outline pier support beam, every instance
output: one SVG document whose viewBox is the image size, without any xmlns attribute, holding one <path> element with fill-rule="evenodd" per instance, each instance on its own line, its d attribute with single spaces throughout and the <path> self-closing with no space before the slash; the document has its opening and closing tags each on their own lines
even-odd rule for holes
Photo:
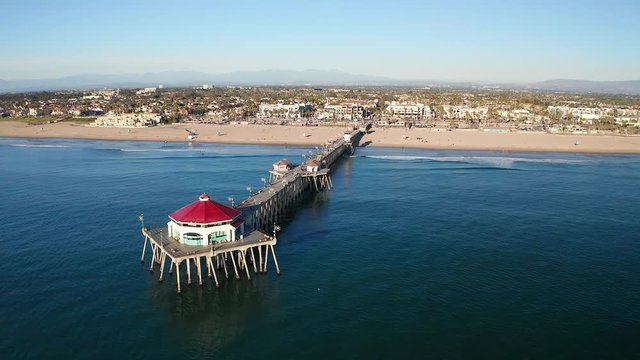
<svg viewBox="0 0 640 360">
<path fill-rule="evenodd" d="M 249 268 L 246 263 L 246 251 L 242 251 L 241 254 L 242 254 L 242 258 L 243 264 L 248 280 L 251 280 L 249 269 Z"/>
<path fill-rule="evenodd" d="M 144 261 L 144 259 L 146 250 L 147 242 L 149 242 L 148 238 L 146 235 L 144 238 L 144 242 L 142 251 L 141 260 L 140 260 L 142 264 Z"/>
<path fill-rule="evenodd" d="M 225 276 L 228 280 L 229 276 L 227 266 L 227 261 L 224 257 L 224 255 L 219 255 L 223 257 L 221 258 L 223 267 L 225 274 Z"/>
<path fill-rule="evenodd" d="M 156 246 L 152 243 L 151 245 L 152 251 L 152 261 L 151 259 L 149 271 L 152 272 L 153 272 L 153 267 L 155 260 L 155 255 L 156 249 L 155 251 Z"/>
<path fill-rule="evenodd" d="M 201 262 L 201 258 L 202 257 L 198 256 L 196 264 L 198 275 L 199 286 L 201 286 L 203 285 L 202 276 Z"/>
<path fill-rule="evenodd" d="M 160 271 L 159 282 L 162 282 L 163 280 L 163 276 L 165 265 L 166 257 L 166 253 L 163 253 L 162 258 L 161 264 L 160 267 Z"/>
<path fill-rule="evenodd" d="M 214 266 L 213 259 L 212 257 L 208 257 L 206 258 L 207 260 L 208 268 L 210 268 L 212 274 L 214 279 L 216 288 L 219 287 L 219 283 L 217 277 L 216 270 Z"/>
<path fill-rule="evenodd" d="M 234 256 L 234 254 L 231 254 L 230 258 L 231 258 L 234 269 L 235 276 L 237 280 L 241 280 L 240 279 L 237 268 L 236 263 Z"/>
<path fill-rule="evenodd" d="M 187 284 L 190 285 L 191 285 L 191 269 L 190 260 L 188 257 L 186 260 L 187 277 L 188 281 Z"/>
<path fill-rule="evenodd" d="M 258 273 L 257 269 L 255 256 L 253 248 L 250 248 L 251 260 L 253 265 L 254 273 Z"/>
<path fill-rule="evenodd" d="M 266 246 L 265 252 L 265 256 L 264 261 L 262 272 L 265 273 L 267 272 L 267 267 L 269 251 L 269 246 Z"/>
<path fill-rule="evenodd" d="M 181 293 L 180 274 L 180 265 L 181 261 L 179 262 L 177 262 L 175 267 L 176 269 L 176 277 L 177 289 L 177 293 L 179 294 Z"/>
<path fill-rule="evenodd" d="M 276 270 L 276 272 L 279 276 L 280 274 L 280 270 L 279 265 L 277 261 L 275 250 L 273 246 L 274 245 L 269 245 L 269 246 L 271 249 L 272 256 L 275 264 Z"/>
</svg>

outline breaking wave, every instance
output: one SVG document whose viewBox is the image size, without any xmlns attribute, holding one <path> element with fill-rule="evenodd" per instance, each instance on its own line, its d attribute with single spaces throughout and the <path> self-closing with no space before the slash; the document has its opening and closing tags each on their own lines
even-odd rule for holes
<svg viewBox="0 0 640 360">
<path fill-rule="evenodd" d="M 15 147 L 35 148 L 68 148 L 71 146 L 65 145 L 54 145 L 36 144 L 10 144 L 10 146 Z"/>
<path fill-rule="evenodd" d="M 510 157 L 497 157 L 475 156 L 444 156 L 440 157 L 432 156 L 416 156 L 394 155 L 365 155 L 364 157 L 376 159 L 395 161 L 420 161 L 431 162 L 454 163 L 458 163 L 488 165 L 500 167 L 510 167 L 517 163 L 570 164 L 578 164 L 586 162 L 588 160 L 572 159 L 538 158 Z"/>
</svg>

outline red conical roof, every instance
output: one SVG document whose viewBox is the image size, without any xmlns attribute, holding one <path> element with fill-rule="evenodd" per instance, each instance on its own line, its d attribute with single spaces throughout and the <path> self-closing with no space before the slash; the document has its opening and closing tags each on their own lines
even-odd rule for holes
<svg viewBox="0 0 640 360">
<path fill-rule="evenodd" d="M 208 194 L 202 194 L 198 200 L 170 214 L 168 217 L 177 222 L 190 223 L 207 224 L 232 220 L 240 215 L 240 211 L 233 208 L 214 201 L 210 199 Z"/>
</svg>

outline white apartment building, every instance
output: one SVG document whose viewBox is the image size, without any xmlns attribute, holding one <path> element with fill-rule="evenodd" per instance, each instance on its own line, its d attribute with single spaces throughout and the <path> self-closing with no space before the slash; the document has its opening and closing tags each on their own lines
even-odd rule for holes
<svg viewBox="0 0 640 360">
<path fill-rule="evenodd" d="M 592 108 L 578 107 L 556 106 L 549 106 L 546 110 L 550 113 L 556 113 L 561 115 L 566 116 L 570 114 L 575 117 L 587 123 L 592 123 L 593 120 L 598 120 L 605 116 L 612 115 L 617 111 L 611 108 Z"/>
<path fill-rule="evenodd" d="M 430 107 L 427 105 L 419 103 L 407 104 L 409 103 L 400 103 L 393 101 L 385 110 L 386 114 L 392 117 L 400 117 L 423 118 L 433 118 L 433 113 Z"/>
<path fill-rule="evenodd" d="M 445 112 L 445 118 L 454 119 L 474 119 L 483 120 L 487 118 L 488 111 L 488 107 L 471 107 L 463 105 L 441 105 Z"/>
<path fill-rule="evenodd" d="M 157 88 L 153 87 L 149 87 L 136 91 L 136 94 L 140 95 L 149 94 L 153 93 L 157 91 Z"/>
<path fill-rule="evenodd" d="M 345 103 L 341 104 L 325 104 L 323 110 L 318 117 L 322 119 L 323 118 L 332 118 L 336 120 L 360 120 L 364 118 L 368 115 L 368 111 L 363 105 L 356 103 Z"/>
<path fill-rule="evenodd" d="M 625 116 L 621 117 L 616 117 L 615 119 L 615 123 L 619 125 L 635 126 L 636 127 L 640 128 L 640 117 L 628 117 Z"/>
<path fill-rule="evenodd" d="M 275 104 L 267 103 L 263 103 L 258 105 L 258 113 L 255 115 L 259 118 L 269 118 L 273 117 L 290 118 L 297 118 L 301 117 L 303 112 L 312 110 L 312 104 L 283 104 L 279 103 Z"/>
<path fill-rule="evenodd" d="M 161 116 L 157 114 L 147 113 L 131 113 L 121 114 L 107 113 L 106 115 L 98 117 L 96 119 L 92 126 L 101 127 L 121 127 L 130 128 L 152 126 L 159 124 L 161 121 Z"/>
</svg>

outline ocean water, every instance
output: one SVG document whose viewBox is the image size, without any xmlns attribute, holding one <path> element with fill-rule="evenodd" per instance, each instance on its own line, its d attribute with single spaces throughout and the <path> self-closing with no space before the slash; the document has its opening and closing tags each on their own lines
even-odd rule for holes
<svg viewBox="0 0 640 360">
<path fill-rule="evenodd" d="M 2 138 L 0 148 L 0 359 L 126 358 L 313 359 L 340 358 L 531 359 L 640 358 L 640 156 L 431 151 L 376 148 L 359 148 L 355 156 L 346 158 L 332 174 L 335 190 L 309 198 L 284 224 L 276 250 L 283 274 L 255 275 L 251 281 L 224 280 L 218 290 L 208 280 L 203 287 L 185 285 L 182 295 L 176 295 L 174 277 L 160 283 L 139 260 L 142 244 L 137 215 L 144 213 L 147 226 L 164 224 L 167 214 L 207 192 L 219 201 L 244 198 L 247 185 L 257 189 L 270 164 L 284 156 L 296 162 L 309 148 L 147 143 L 67 140 L 27 140 Z"/>
</svg>

